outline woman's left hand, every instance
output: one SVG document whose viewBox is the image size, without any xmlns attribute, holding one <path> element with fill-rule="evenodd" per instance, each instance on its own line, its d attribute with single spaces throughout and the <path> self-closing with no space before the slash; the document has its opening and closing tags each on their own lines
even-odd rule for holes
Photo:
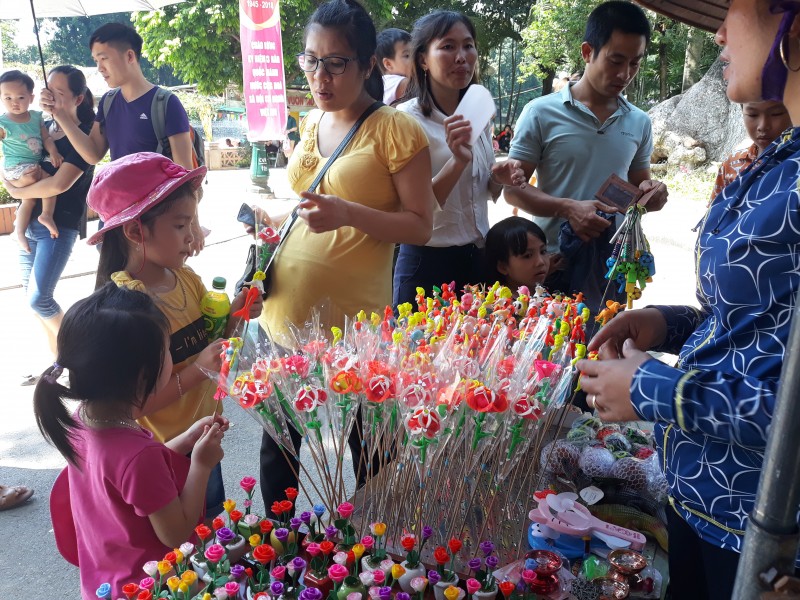
<svg viewBox="0 0 800 600">
<path fill-rule="evenodd" d="M 261 314 L 263 306 L 262 294 L 258 294 L 253 300 L 249 308 L 248 312 L 250 319 L 257 319 Z M 239 310 L 244 306 L 248 293 L 248 289 L 246 287 L 231 301 L 230 314 L 233 314 Z"/>
<path fill-rule="evenodd" d="M 332 195 L 320 194 L 304 191 L 299 194 L 303 199 L 299 205 L 299 217 L 305 221 L 312 232 L 317 233 L 332 231 L 349 224 L 348 202 L 337 196 Z"/>
<path fill-rule="evenodd" d="M 494 164 L 491 170 L 491 180 L 502 185 L 512 186 L 524 188 L 527 183 L 524 171 L 519 160 L 510 159 L 503 162 Z"/>
<path fill-rule="evenodd" d="M 581 373 L 581 388 L 586 392 L 588 405 L 597 410 L 602 420 L 612 422 L 640 420 L 639 416 L 635 411 L 631 400 L 630 389 L 633 378 L 640 365 L 652 358 L 648 353 L 636 349 L 632 339 L 627 339 L 622 346 L 623 358 L 608 360 L 579 360 L 575 366 Z"/>
</svg>

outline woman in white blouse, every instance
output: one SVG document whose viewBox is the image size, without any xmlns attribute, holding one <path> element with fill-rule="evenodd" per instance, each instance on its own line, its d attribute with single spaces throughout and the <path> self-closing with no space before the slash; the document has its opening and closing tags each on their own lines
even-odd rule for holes
<svg viewBox="0 0 800 600">
<path fill-rule="evenodd" d="M 489 228 L 487 203 L 498 198 L 503 185 L 519 185 L 524 183 L 524 175 L 515 160 L 495 165 L 490 127 L 482 132 L 474 146 L 468 145 L 472 131 L 469 121 L 454 113 L 469 85 L 478 82 L 476 35 L 474 27 L 468 18 L 457 12 L 439 10 L 420 18 L 413 27 L 411 46 L 414 68 L 405 101 L 396 108 L 417 118 L 429 138 L 433 178 L 433 188 L 439 207 L 434 212 L 433 235 L 425 246 L 401 244 L 394 273 L 393 303 L 414 302 L 417 287 L 423 287 L 429 294 L 432 287 L 455 281 L 455 291 L 462 289 L 464 285 L 481 282 L 484 238 Z"/>
</svg>

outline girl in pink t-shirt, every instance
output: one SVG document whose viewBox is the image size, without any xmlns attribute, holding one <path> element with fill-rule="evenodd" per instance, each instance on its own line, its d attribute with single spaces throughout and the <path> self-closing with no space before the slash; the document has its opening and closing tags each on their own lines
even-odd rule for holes
<svg viewBox="0 0 800 600">
<path fill-rule="evenodd" d="M 205 491 L 211 469 L 224 457 L 220 442 L 229 422 L 220 416 L 206 417 L 166 445 L 154 440 L 152 434 L 134 421 L 153 410 L 151 399 L 167 382 L 172 369 L 169 347 L 169 329 L 166 319 L 147 294 L 109 284 L 75 305 L 65 315 L 57 340 L 58 359 L 39 380 L 34 395 L 34 410 L 41 433 L 67 458 L 68 465 L 58 478 L 51 493 L 51 512 L 58 549 L 67 560 L 80 568 L 82 598 L 96 598 L 95 590 L 106 581 L 117 591 L 126 583 L 142 580 L 144 562 L 160 558 L 190 538 L 194 528 L 202 519 Z M 69 388 L 57 383 L 63 369 L 69 371 Z M 78 409 L 71 415 L 64 401 L 81 400 Z"/>
</svg>

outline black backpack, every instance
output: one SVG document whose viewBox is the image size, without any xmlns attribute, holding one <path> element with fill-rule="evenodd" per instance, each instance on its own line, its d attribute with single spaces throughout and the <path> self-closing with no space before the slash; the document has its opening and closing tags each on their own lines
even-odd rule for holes
<svg viewBox="0 0 800 600">
<path fill-rule="evenodd" d="M 166 109 L 169 98 L 173 95 L 171 91 L 158 87 L 151 104 L 151 121 L 155 135 L 158 141 L 156 152 L 172 159 L 172 155 L 166 130 Z M 192 142 L 192 155 L 194 168 L 205 164 L 204 145 L 204 134 L 199 130 L 190 124 L 190 135 Z M 114 88 L 107 93 L 103 100 L 103 112 L 106 116 L 115 96 L 119 92 L 119 88 Z"/>
</svg>

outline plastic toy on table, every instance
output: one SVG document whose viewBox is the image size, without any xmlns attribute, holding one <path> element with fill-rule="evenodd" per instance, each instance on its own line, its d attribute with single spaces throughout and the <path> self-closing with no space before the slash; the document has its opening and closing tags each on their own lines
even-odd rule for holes
<svg viewBox="0 0 800 600">
<path fill-rule="evenodd" d="M 591 514 L 587 507 L 579 502 L 577 494 L 566 492 L 561 494 L 549 494 L 538 502 L 537 506 L 528 513 L 530 519 L 558 532 L 579 537 L 586 535 L 603 535 L 629 542 L 632 549 L 641 550 L 644 546 L 647 539 L 640 533 L 602 521 Z"/>
</svg>

